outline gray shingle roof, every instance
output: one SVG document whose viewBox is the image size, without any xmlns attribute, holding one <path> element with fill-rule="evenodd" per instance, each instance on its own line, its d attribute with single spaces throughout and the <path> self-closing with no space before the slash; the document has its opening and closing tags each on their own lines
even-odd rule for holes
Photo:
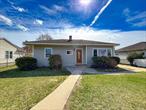
<svg viewBox="0 0 146 110">
<path fill-rule="evenodd" d="M 70 41 L 66 39 L 58 39 L 56 40 L 49 40 L 35 41 L 25 41 L 24 43 L 25 45 L 34 44 L 50 44 L 54 45 L 52 44 L 63 45 L 63 44 L 66 45 L 120 45 L 115 43 L 101 42 L 97 41 L 85 40 L 76 40 L 78 39 L 74 40 L 76 39 Z"/>
<path fill-rule="evenodd" d="M 146 42 L 140 42 L 135 44 L 122 48 L 117 50 L 117 52 L 124 52 L 133 51 L 137 51 L 146 50 Z"/>
</svg>

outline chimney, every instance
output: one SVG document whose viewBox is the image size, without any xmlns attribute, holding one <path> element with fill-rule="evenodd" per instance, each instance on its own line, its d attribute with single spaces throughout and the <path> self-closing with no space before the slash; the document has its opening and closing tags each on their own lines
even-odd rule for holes
<svg viewBox="0 0 146 110">
<path fill-rule="evenodd" d="M 70 35 L 69 37 L 69 41 L 72 41 L 72 36 Z"/>
</svg>

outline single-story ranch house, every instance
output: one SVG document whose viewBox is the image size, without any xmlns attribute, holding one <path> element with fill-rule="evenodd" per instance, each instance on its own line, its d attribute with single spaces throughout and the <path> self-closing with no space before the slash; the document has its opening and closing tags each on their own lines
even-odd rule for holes
<svg viewBox="0 0 146 110">
<path fill-rule="evenodd" d="M 20 57 L 21 56 L 23 55 L 20 53 L 21 48 L 12 43 L 6 39 L 4 38 L 0 38 L 0 66 L 3 66 L 9 64 L 14 64 L 16 58 Z"/>
<path fill-rule="evenodd" d="M 116 50 L 116 54 L 121 60 L 120 64 L 121 63 L 126 64 L 130 64 L 129 63 L 127 59 L 128 55 L 132 53 L 143 53 L 144 51 L 144 55 L 146 58 L 146 42 L 141 42 L 131 45 L 125 47 L 120 49 Z"/>
<path fill-rule="evenodd" d="M 72 36 L 69 36 L 69 39 L 63 39 L 51 40 L 33 41 L 26 41 L 25 40 L 24 45 L 31 47 L 32 47 L 32 57 L 36 58 L 38 62 L 38 66 L 48 66 L 48 59 L 49 55 L 54 54 L 58 54 L 61 56 L 63 64 L 63 66 L 70 66 L 84 64 L 91 65 L 92 61 L 92 57 L 95 56 L 114 56 L 115 52 L 115 46 L 119 45 L 118 44 L 112 43 L 108 43 L 95 41 L 85 40 L 76 40 L 72 39 Z"/>
</svg>

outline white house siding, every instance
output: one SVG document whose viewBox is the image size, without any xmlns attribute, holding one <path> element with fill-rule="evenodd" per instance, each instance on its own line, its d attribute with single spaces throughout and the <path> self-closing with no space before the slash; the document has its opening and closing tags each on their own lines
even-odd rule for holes
<svg viewBox="0 0 146 110">
<path fill-rule="evenodd" d="M 35 45 L 33 50 L 34 54 L 33 54 L 35 58 L 36 58 L 38 62 L 38 66 L 48 66 L 49 62 L 48 64 L 48 58 L 45 58 L 44 51 L 45 48 L 52 48 L 52 54 L 57 54 L 61 55 L 63 66 L 71 66 L 76 65 L 76 49 L 79 48 L 83 49 L 83 57 L 82 64 L 86 64 L 86 63 L 89 65 L 93 64 L 92 63 L 93 52 L 93 48 L 111 48 L 112 50 L 112 55 L 114 55 L 114 49 L 113 47 L 103 46 L 87 46 L 87 49 L 86 46 L 56 46 L 40 45 Z M 73 50 L 73 54 L 72 55 L 68 55 L 66 54 L 66 50 Z M 86 56 L 86 48 L 87 50 L 87 57 Z M 87 59 L 87 63 L 86 60 L 86 58 Z"/>
<path fill-rule="evenodd" d="M 63 66 L 72 66 L 76 64 L 76 54 L 75 52 L 76 48 L 82 48 L 83 50 L 83 64 L 87 63 L 86 62 L 85 58 L 86 60 L 85 51 L 85 47 L 81 46 L 51 46 L 45 45 L 47 46 L 42 45 L 44 46 L 34 46 L 34 56 L 37 60 L 38 62 L 38 66 L 48 66 L 48 58 L 45 58 L 44 53 L 44 49 L 47 48 L 52 48 L 52 52 L 53 54 L 57 54 L 61 55 L 62 60 L 63 64 Z M 66 54 L 66 50 L 73 50 L 73 54 L 72 55 L 68 55 Z"/>
<path fill-rule="evenodd" d="M 5 57 L 5 51 L 12 51 L 13 52 L 13 58 L 12 59 L 8 59 L 8 63 L 12 63 L 16 61 L 14 60 L 19 56 L 15 54 L 14 53 L 16 52 L 17 48 L 5 41 L 6 40 L 0 39 L 0 64 L 7 63 L 7 59 Z"/>
<path fill-rule="evenodd" d="M 120 58 L 120 63 L 123 64 L 130 64 L 128 60 L 127 59 L 128 55 L 132 53 L 141 53 L 145 51 L 133 51 L 131 52 L 119 52 L 117 56 Z"/>
<path fill-rule="evenodd" d="M 120 63 L 123 64 L 129 64 L 128 59 L 127 61 L 128 53 L 124 52 L 125 53 L 119 53 L 119 55 L 117 55 L 120 59 Z"/>
</svg>

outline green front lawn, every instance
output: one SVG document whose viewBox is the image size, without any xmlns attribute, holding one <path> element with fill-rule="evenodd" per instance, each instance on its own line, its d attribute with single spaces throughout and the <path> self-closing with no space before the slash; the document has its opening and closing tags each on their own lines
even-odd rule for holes
<svg viewBox="0 0 146 110">
<path fill-rule="evenodd" d="M 52 71 L 47 68 L 40 68 L 36 70 L 30 71 L 20 71 L 16 69 L 13 69 L 17 67 L 12 66 L 14 67 L 2 68 L 0 68 L 0 110 L 28 110 L 37 103 L 50 93 L 57 87 L 66 79 L 69 74 L 67 71 Z"/>
<path fill-rule="evenodd" d="M 116 75 L 83 75 L 81 80 L 79 84 L 78 83 L 68 101 L 67 105 L 66 106 L 66 110 L 146 110 L 146 73 L 136 73 L 136 74 Z"/>
<path fill-rule="evenodd" d="M 118 72 L 127 72 L 129 71 L 119 67 L 116 67 L 114 68 L 103 69 L 101 68 L 95 68 L 97 72 L 113 72 L 111 73 Z"/>
</svg>

